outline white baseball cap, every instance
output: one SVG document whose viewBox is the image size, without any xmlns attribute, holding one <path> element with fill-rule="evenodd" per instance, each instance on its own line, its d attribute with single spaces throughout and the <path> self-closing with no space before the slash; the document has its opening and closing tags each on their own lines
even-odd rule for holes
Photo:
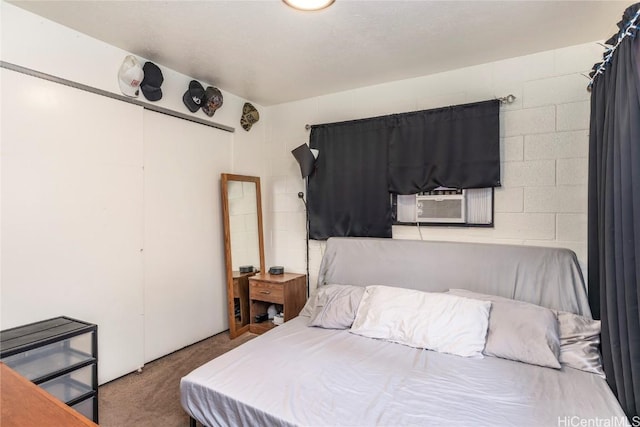
<svg viewBox="0 0 640 427">
<path fill-rule="evenodd" d="M 144 77 L 144 71 L 138 60 L 132 55 L 125 56 L 125 58 L 118 72 L 118 83 L 123 94 L 130 97 L 139 97 L 139 87 Z"/>
</svg>

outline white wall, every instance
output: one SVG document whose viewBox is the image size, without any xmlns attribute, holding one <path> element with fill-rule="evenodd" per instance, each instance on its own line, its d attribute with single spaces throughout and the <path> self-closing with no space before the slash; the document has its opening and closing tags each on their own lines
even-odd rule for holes
<svg viewBox="0 0 640 427">
<path fill-rule="evenodd" d="M 0 329 L 64 314 L 99 323 L 100 384 L 132 370 L 147 361 L 227 328 L 219 178 L 221 172 L 259 175 L 263 168 L 264 108 L 254 103 L 263 118 L 247 133 L 238 124 L 245 100 L 223 90 L 224 104 L 210 120 L 203 112 L 189 113 L 181 99 L 191 78 L 159 65 L 164 73 L 163 98 L 156 105 L 236 128 L 237 132 L 218 137 L 222 131 L 147 111 L 143 108 L 10 71 L 2 70 L 2 141 L 1 244 Z M 1 37 L 0 60 L 118 94 L 117 72 L 126 52 L 0 1 Z M 26 83 L 19 88 L 29 91 L 6 96 L 15 85 L 6 75 Z M 123 173 L 131 169 L 133 176 L 113 182 L 121 165 Z M 100 105 L 101 111 L 91 111 L 95 102 Z M 142 168 L 148 163 L 151 170 L 146 174 Z M 65 108 L 50 104 L 63 103 Z"/>
<path fill-rule="evenodd" d="M 412 79 L 372 86 L 270 107 L 265 143 L 269 153 L 268 187 L 264 191 L 267 230 L 268 264 L 282 264 L 292 271 L 305 272 L 305 238 L 304 209 L 296 194 L 304 188 L 297 164 L 289 151 L 309 139 L 305 124 L 318 124 L 474 102 L 512 94 L 517 98 L 515 103 L 501 107 L 502 188 L 495 190 L 495 228 L 421 228 L 424 239 L 471 241 L 564 247 L 575 250 L 584 270 L 587 262 L 587 175 L 589 94 L 586 90 L 587 80 L 583 75 L 601 56 L 602 49 L 595 42 Z M 311 284 L 315 286 L 323 244 L 311 241 Z M 398 226 L 393 229 L 394 238 L 419 239 L 420 235 L 415 227 Z"/>
</svg>

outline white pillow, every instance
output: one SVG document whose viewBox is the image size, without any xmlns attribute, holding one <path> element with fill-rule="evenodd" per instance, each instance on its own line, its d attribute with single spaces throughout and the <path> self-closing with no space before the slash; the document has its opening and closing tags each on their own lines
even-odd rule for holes
<svg viewBox="0 0 640 427">
<path fill-rule="evenodd" d="M 381 339 L 419 348 L 423 348 L 466 357 L 481 357 L 485 345 L 491 302 L 481 301 L 440 293 L 430 293 L 407 289 L 384 286 L 368 286 L 365 290 L 350 332 L 362 336 Z"/>
</svg>

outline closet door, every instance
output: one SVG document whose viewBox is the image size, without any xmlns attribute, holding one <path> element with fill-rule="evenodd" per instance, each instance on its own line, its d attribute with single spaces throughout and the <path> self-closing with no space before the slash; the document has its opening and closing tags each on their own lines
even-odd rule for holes
<svg viewBox="0 0 640 427">
<path fill-rule="evenodd" d="M 227 329 L 226 287 L 220 183 L 220 172 L 231 172 L 232 138 L 231 133 L 153 112 L 144 111 L 144 225 L 145 363 Z"/>
<path fill-rule="evenodd" d="M 143 108 L 2 68 L 1 151 L 1 276 L 0 329 L 63 315 L 97 324 L 99 329 L 99 382 L 103 383 L 137 369 L 143 362 L 143 273 L 142 269 L 143 205 L 143 150 L 142 139 Z"/>
</svg>

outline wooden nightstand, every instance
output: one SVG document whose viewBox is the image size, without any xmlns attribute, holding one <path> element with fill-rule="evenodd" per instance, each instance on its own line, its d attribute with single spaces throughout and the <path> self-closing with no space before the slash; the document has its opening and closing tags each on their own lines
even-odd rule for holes
<svg viewBox="0 0 640 427">
<path fill-rule="evenodd" d="M 275 326 L 270 319 L 260 323 L 256 323 L 255 318 L 257 315 L 267 313 L 268 307 L 272 304 L 281 305 L 285 322 L 297 316 L 303 307 L 306 301 L 306 277 L 304 274 L 286 273 L 279 275 L 274 275 L 267 273 L 259 273 L 249 278 L 250 322 L 249 332 L 260 334 L 269 330 Z"/>
</svg>

